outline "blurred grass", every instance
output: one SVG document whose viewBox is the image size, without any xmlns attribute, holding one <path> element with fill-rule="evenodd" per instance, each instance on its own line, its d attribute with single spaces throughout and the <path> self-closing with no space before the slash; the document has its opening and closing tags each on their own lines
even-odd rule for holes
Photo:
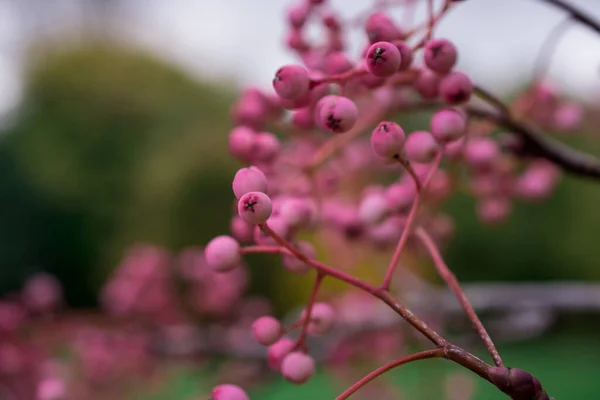
<svg viewBox="0 0 600 400">
<path fill-rule="evenodd" d="M 600 375 L 600 338 L 592 332 L 584 333 L 577 331 L 564 331 L 544 338 L 530 341 L 500 345 L 500 350 L 506 363 L 528 371 L 538 377 L 551 396 L 558 400 L 589 400 L 597 397 L 600 386 L 598 379 Z M 441 389 L 441 383 L 448 373 L 465 370 L 446 360 L 427 360 L 403 366 L 379 378 L 398 383 L 406 399 L 433 400 L 444 399 Z M 304 385 L 296 386 L 279 377 L 272 378 L 256 389 L 250 392 L 251 399 L 268 400 L 330 400 L 334 398 L 346 388 L 321 369 L 314 378 Z M 196 371 L 174 369 L 171 377 L 164 386 L 154 393 L 141 392 L 133 396 L 132 400 L 185 400 L 204 399 L 199 393 L 207 393 L 211 386 L 209 380 L 211 369 Z M 476 385 L 473 400 L 503 400 L 508 398 L 487 382 L 466 371 L 466 376 L 472 376 Z M 486 350 L 479 348 L 477 354 L 484 355 Z"/>
</svg>

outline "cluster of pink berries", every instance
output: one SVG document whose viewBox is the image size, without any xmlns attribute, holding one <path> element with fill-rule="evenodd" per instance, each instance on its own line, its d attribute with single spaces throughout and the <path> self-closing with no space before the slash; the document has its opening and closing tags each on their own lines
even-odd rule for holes
<svg viewBox="0 0 600 400">
<path fill-rule="evenodd" d="M 304 274 L 314 266 L 315 248 L 310 242 L 297 240 L 300 232 L 320 232 L 324 235 L 338 235 L 337 245 L 361 240 L 377 252 L 395 245 L 401 251 L 412 226 L 424 227 L 437 242 L 452 234 L 453 220 L 440 212 L 441 204 L 458 188 L 464 188 L 477 198 L 477 216 L 485 223 L 497 223 L 509 216 L 513 199 L 537 201 L 550 195 L 557 183 L 560 172 L 553 164 L 540 159 L 524 160 L 503 149 L 494 125 L 475 121 L 466 106 L 477 89 L 468 75 L 455 69 L 458 59 L 457 47 L 447 39 L 431 38 L 436 16 L 422 29 L 403 29 L 384 11 L 373 12 L 364 20 L 366 46 L 356 60 L 345 51 L 344 34 L 349 25 L 321 1 L 302 0 L 288 9 L 287 46 L 302 60 L 302 64 L 289 64 L 277 69 L 272 83 L 274 94 L 255 88 L 245 89 L 232 108 L 232 119 L 236 125 L 229 135 L 229 151 L 236 159 L 247 165 L 236 173 L 232 184 L 238 210 L 231 222 L 231 236 L 218 236 L 205 247 L 206 263 L 216 271 L 225 272 L 237 269 L 243 254 L 250 252 L 281 253 L 283 266 L 293 273 Z M 314 373 L 314 362 L 303 347 L 303 333 L 296 342 L 280 336 L 287 331 L 273 317 L 262 317 L 253 324 L 254 337 L 260 343 L 268 346 L 269 364 L 294 383 L 304 383 Z M 572 128 L 580 122 L 581 114 L 573 103 L 560 104 L 556 96 L 537 90 L 527 108 L 517 102 L 512 107 L 535 119 L 547 119 L 551 114 L 554 127 Z M 434 107 L 427 130 L 418 130 L 407 133 L 396 116 L 413 109 Z M 241 388 L 222 384 L 213 393 L 213 400 L 247 399 Z M 324 31 L 321 42 L 308 40 L 307 29 L 313 23 Z M 324 303 L 312 304 L 312 298 L 307 307 L 309 315 L 330 314 Z M 300 323 L 306 332 L 316 332 L 310 319 Z M 416 62 L 416 52 L 423 52 L 421 65 Z M 412 40 L 420 31 L 424 34 L 415 45 Z M 442 14 L 454 3 L 445 0 Z M 370 139 L 360 137 L 370 131 Z"/>
</svg>

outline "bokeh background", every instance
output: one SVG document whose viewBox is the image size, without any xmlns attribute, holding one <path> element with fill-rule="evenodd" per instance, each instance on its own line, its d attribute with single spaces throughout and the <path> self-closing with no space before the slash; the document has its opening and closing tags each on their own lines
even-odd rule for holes
<svg viewBox="0 0 600 400">
<path fill-rule="evenodd" d="M 138 242 L 152 243 L 176 251 L 187 246 L 203 244 L 216 235 L 227 232 L 231 211 L 230 180 L 239 164 L 226 156 L 230 106 L 241 87 L 251 84 L 268 88 L 274 69 L 295 59 L 283 47 L 285 1 L 281 0 L 55 0 L 0 0 L 0 293 L 17 290 L 31 273 L 48 272 L 61 279 L 68 304 L 75 309 L 95 310 L 99 289 L 129 247 Z M 551 200 L 535 205 L 518 204 L 509 221 L 497 227 L 483 227 L 475 217 L 472 199 L 456 194 L 447 209 L 456 219 L 456 233 L 447 250 L 448 262 L 462 281 L 538 282 L 549 281 L 600 281 L 600 183 L 565 176 Z M 540 47 L 551 30 L 564 19 L 564 14 L 538 0 L 470 0 L 456 8 L 440 25 L 437 34 L 452 39 L 461 51 L 459 67 L 488 89 L 508 99 L 529 83 Z M 558 399 L 585 399 L 596 395 L 600 358 L 599 313 L 565 313 L 541 339 L 499 344 L 509 364 L 531 369 Z M 584 102 L 589 118 L 576 138 L 560 138 L 599 154 L 600 136 L 593 117 L 600 99 L 600 37 L 574 22 L 558 44 L 546 76 L 563 95 Z M 153 395 L 140 391 L 137 398 L 191 398 L 210 377 L 210 369 L 178 368 L 166 384 Z M 280 313 L 302 302 L 304 290 L 283 291 L 280 287 L 294 284 L 276 274 L 265 279 L 268 269 L 252 267 L 251 292 L 272 296 Z M 336 394 L 325 373 L 303 388 L 295 388 L 277 379 L 267 382 L 258 399 L 332 398 Z M 439 368 L 425 363 L 394 374 L 408 386 L 424 387 Z M 345 15 L 355 15 L 365 9 L 364 0 L 331 1 Z M 600 20 L 600 2 L 572 1 Z M 483 387 L 477 399 L 502 398 Z M 363 42 L 355 39 L 350 50 L 357 55 Z M 255 264 L 273 262 L 260 258 Z"/>
</svg>

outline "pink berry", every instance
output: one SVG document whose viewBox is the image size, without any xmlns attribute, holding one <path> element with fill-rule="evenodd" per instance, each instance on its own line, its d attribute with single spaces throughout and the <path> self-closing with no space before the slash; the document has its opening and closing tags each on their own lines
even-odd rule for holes
<svg viewBox="0 0 600 400">
<path fill-rule="evenodd" d="M 300 53 L 308 51 L 310 48 L 310 46 L 304 38 L 302 30 L 296 28 L 292 28 L 287 34 L 285 42 L 290 49 Z"/>
<path fill-rule="evenodd" d="M 423 131 L 417 131 L 409 134 L 403 147 L 409 160 L 420 163 L 427 163 L 433 160 L 438 151 L 438 145 L 433 137 L 429 132 Z"/>
<path fill-rule="evenodd" d="M 296 384 L 302 384 L 306 382 L 314 375 L 315 369 L 315 363 L 313 357 L 301 352 L 292 352 L 285 356 L 281 365 L 281 374 L 289 381 Z"/>
<path fill-rule="evenodd" d="M 474 168 L 485 168 L 491 165 L 498 155 L 499 153 L 499 149 L 497 144 L 493 139 L 485 137 L 480 138 L 473 138 L 468 141 L 465 150 L 465 159 L 470 166 Z"/>
<path fill-rule="evenodd" d="M 228 142 L 229 152 L 235 157 L 241 161 L 248 161 L 252 155 L 256 141 L 256 132 L 251 128 L 244 126 L 238 126 L 231 131 L 228 138 Z"/>
<path fill-rule="evenodd" d="M 293 5 L 287 10 L 287 19 L 291 26 L 297 29 L 302 28 L 306 22 L 310 12 L 310 9 L 308 5 L 304 3 Z"/>
<path fill-rule="evenodd" d="M 460 138 L 465 134 L 466 128 L 466 121 L 464 116 L 458 111 L 450 109 L 446 109 L 435 112 L 431 119 L 430 126 L 431 132 L 439 144 L 445 144 L 456 140 Z"/>
<path fill-rule="evenodd" d="M 381 121 L 378 125 L 372 132 L 371 137 L 371 144 L 374 151 L 380 157 L 387 159 L 396 159 L 400 157 L 402 153 L 405 140 L 405 134 L 402 128 L 397 123 L 390 121 Z"/>
<path fill-rule="evenodd" d="M 512 208 L 509 200 L 504 197 L 492 197 L 480 200 L 477 204 L 477 208 L 476 210 L 478 218 L 483 222 L 489 224 L 496 224 L 505 220 L 510 213 Z"/>
<path fill-rule="evenodd" d="M 243 220 L 238 214 L 231 219 L 230 229 L 232 234 L 238 241 L 243 242 L 248 242 L 252 241 L 253 236 L 253 232 L 254 226 Z"/>
<path fill-rule="evenodd" d="M 212 389 L 211 396 L 211 400 L 249 400 L 249 398 L 245 391 L 239 387 L 235 385 L 229 384 L 222 384 Z"/>
<path fill-rule="evenodd" d="M 353 64 L 345 53 L 341 51 L 336 51 L 326 55 L 324 59 L 324 70 L 327 74 L 332 75 L 340 74 L 348 71 L 353 68 Z"/>
<path fill-rule="evenodd" d="M 275 135 L 271 133 L 267 132 L 259 132 L 256 136 L 254 147 L 254 151 L 253 155 L 256 161 L 268 163 L 273 162 L 279 153 L 280 149 L 280 145 L 279 141 Z"/>
<path fill-rule="evenodd" d="M 403 183 L 396 183 L 391 185 L 386 189 L 385 193 L 385 197 L 389 207 L 393 210 L 400 212 L 406 211 L 412 203 L 414 199 L 416 193 L 416 189 L 415 185 L 411 182 L 407 182 Z"/>
<path fill-rule="evenodd" d="M 259 343 L 266 346 L 270 346 L 279 340 L 282 331 L 280 322 L 273 317 L 267 316 L 263 316 L 254 321 L 252 325 L 252 330 L 254 339 Z"/>
<path fill-rule="evenodd" d="M 292 100 L 300 98 L 309 92 L 310 81 L 307 70 L 301 66 L 297 65 L 285 65 L 277 71 L 273 80 L 273 86 L 277 94 L 282 98 Z"/>
<path fill-rule="evenodd" d="M 401 61 L 400 65 L 398 69 L 400 71 L 404 71 L 408 69 L 411 65 L 413 61 L 414 56 L 412 48 L 409 44 L 402 40 L 398 40 L 393 42 L 396 47 L 400 53 L 401 57 Z"/>
<path fill-rule="evenodd" d="M 306 107 L 295 110 L 292 115 L 292 122 L 294 126 L 300 129 L 307 130 L 313 128 L 314 124 L 313 111 L 312 107 Z"/>
<path fill-rule="evenodd" d="M 335 313 L 333 309 L 329 304 L 325 303 L 315 303 L 312 308 L 310 321 L 308 327 L 308 333 L 314 336 L 319 336 L 324 334 L 330 331 L 334 325 L 335 317 Z M 306 311 L 304 311 L 301 318 L 306 318 Z"/>
<path fill-rule="evenodd" d="M 290 227 L 284 219 L 279 216 L 271 216 L 266 222 L 269 227 L 273 231 L 279 236 L 287 239 L 290 233 Z M 255 242 L 259 244 L 270 245 L 276 245 L 277 243 L 272 237 L 267 235 L 257 226 L 255 229 Z"/>
<path fill-rule="evenodd" d="M 371 193 L 363 197 L 359 205 L 358 212 L 358 216 L 361 221 L 366 224 L 375 224 L 381 221 L 389 211 L 388 203 L 383 192 L 379 193 Z"/>
<path fill-rule="evenodd" d="M 456 71 L 448 74 L 441 80 L 439 88 L 441 97 L 447 104 L 454 105 L 464 103 L 470 99 L 473 89 L 473 84 L 470 78 L 466 74 Z"/>
<path fill-rule="evenodd" d="M 291 254 L 285 254 L 283 257 L 283 264 L 286 269 L 293 273 L 301 275 L 307 273 L 312 267 Z M 300 252 L 308 257 L 308 258 L 313 259 L 316 257 L 316 251 L 314 247 L 310 242 L 302 241 L 298 242 L 296 246 Z"/>
<path fill-rule="evenodd" d="M 206 245 L 204 252 L 206 261 L 208 266 L 218 272 L 226 272 L 234 269 L 239 265 L 241 260 L 240 251 L 240 247 L 237 241 L 233 237 L 222 235 L 214 238 Z"/>
<path fill-rule="evenodd" d="M 288 225 L 293 228 L 310 226 L 314 222 L 317 211 L 317 206 L 314 201 L 308 198 L 293 197 L 283 200 L 279 209 L 280 217 L 287 222 Z"/>
<path fill-rule="evenodd" d="M 272 201 L 265 193 L 256 191 L 257 192 L 248 192 L 241 196 L 238 203 L 238 212 L 241 218 L 247 222 L 253 224 L 263 224 L 268 220 L 272 212 Z"/>
<path fill-rule="evenodd" d="M 583 108 L 580 104 L 572 103 L 568 103 L 559 107 L 556 111 L 554 115 L 554 123 L 557 129 L 562 130 L 569 130 L 576 129 L 581 123 L 583 119 Z"/>
<path fill-rule="evenodd" d="M 270 368 L 276 371 L 279 371 L 281 367 L 283 359 L 292 351 L 295 345 L 295 342 L 288 338 L 282 338 L 268 348 L 267 355 L 268 364 Z"/>
<path fill-rule="evenodd" d="M 396 46 L 389 42 L 377 42 L 369 47 L 366 55 L 367 67 L 371 74 L 378 77 L 388 77 L 397 72 L 401 64 L 401 56 L 400 52 Z"/>
<path fill-rule="evenodd" d="M 441 77 L 436 73 L 430 70 L 426 69 L 421 69 L 418 74 L 413 84 L 416 91 L 420 94 L 422 98 L 428 100 L 432 100 L 437 98 L 439 94 L 439 86 L 441 81 Z"/>
<path fill-rule="evenodd" d="M 319 100 L 316 107 L 317 118 L 317 122 L 320 127 L 334 133 L 345 133 L 353 127 L 358 118 L 358 109 L 352 100 L 342 96 L 328 95 Z"/>
<path fill-rule="evenodd" d="M 559 177 L 559 172 L 556 166 L 546 161 L 534 161 L 525 171 L 521 177 L 516 181 L 514 190 L 520 198 L 531 201 L 538 201 L 548 197 L 555 188 Z"/>
<path fill-rule="evenodd" d="M 263 172 L 258 168 L 254 166 L 239 169 L 235 175 L 232 184 L 233 192 L 238 199 L 247 192 L 267 192 L 267 180 Z"/>
<path fill-rule="evenodd" d="M 368 17 L 366 24 L 366 32 L 371 43 L 382 41 L 391 41 L 393 40 L 402 39 L 403 34 L 397 27 L 394 22 L 389 16 L 382 12 L 375 12 Z"/>
<path fill-rule="evenodd" d="M 429 69 L 442 74 L 448 73 L 454 66 L 457 60 L 457 49 L 451 42 L 445 39 L 435 39 L 430 41 L 425 45 L 424 52 L 424 62 Z"/>
<path fill-rule="evenodd" d="M 234 122 L 238 125 L 245 125 L 257 129 L 261 129 L 265 124 L 265 122 L 268 118 L 270 111 L 264 94 L 258 88 L 247 88 L 242 93 L 238 99 L 234 104 L 231 111 Z"/>
</svg>

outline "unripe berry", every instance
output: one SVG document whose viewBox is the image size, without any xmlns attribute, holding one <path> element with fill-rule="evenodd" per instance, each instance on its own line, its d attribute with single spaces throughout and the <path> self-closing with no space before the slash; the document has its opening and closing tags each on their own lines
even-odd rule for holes
<svg viewBox="0 0 600 400">
<path fill-rule="evenodd" d="M 335 317 L 335 313 L 333 309 L 330 304 L 324 303 L 315 303 L 312 308 L 311 313 L 310 321 L 307 329 L 308 333 L 314 336 L 319 336 L 324 334 L 330 331 L 334 325 Z M 304 311 L 301 318 L 306 318 L 306 311 Z"/>
<path fill-rule="evenodd" d="M 403 34 L 396 26 L 392 19 L 383 12 L 375 12 L 368 17 L 366 24 L 366 32 L 371 43 L 382 41 L 390 41 L 400 39 L 402 39 Z"/>
<path fill-rule="evenodd" d="M 268 348 L 267 355 L 268 364 L 270 368 L 276 371 L 280 370 L 283 359 L 291 352 L 295 345 L 295 342 L 288 338 L 282 338 Z"/>
<path fill-rule="evenodd" d="M 282 98 L 292 100 L 300 98 L 308 93 L 310 82 L 307 70 L 301 66 L 297 65 L 285 65 L 276 72 L 273 82 L 273 86 L 277 94 Z"/>
<path fill-rule="evenodd" d="M 353 127 L 358 118 L 358 109 L 352 100 L 342 96 L 328 95 L 319 100 L 316 107 L 317 119 L 317 124 L 322 128 L 334 133 L 345 133 Z"/>
<path fill-rule="evenodd" d="M 425 131 L 417 131 L 408 135 L 404 147 L 407 158 L 412 161 L 420 163 L 427 163 L 433 160 L 438 151 L 438 145 L 431 134 Z"/>
<path fill-rule="evenodd" d="M 254 166 L 239 169 L 235 175 L 232 184 L 233 192 L 238 199 L 243 195 L 249 192 L 267 192 L 267 180 L 263 172 L 258 168 Z"/>
<path fill-rule="evenodd" d="M 249 400 L 249 398 L 245 391 L 239 387 L 235 385 L 229 384 L 222 384 L 212 389 L 211 396 L 211 400 Z"/>
<path fill-rule="evenodd" d="M 239 265 L 241 260 L 240 251 L 240 247 L 237 241 L 233 237 L 222 235 L 214 238 L 206 245 L 204 252 L 206 261 L 208 266 L 218 272 L 226 272 L 235 268 Z"/>
<path fill-rule="evenodd" d="M 440 145 L 457 140 L 465 134 L 466 128 L 466 121 L 464 116 L 458 111 L 450 109 L 446 109 L 435 112 L 431 119 L 430 126 L 431 132 Z"/>
<path fill-rule="evenodd" d="M 460 104 L 466 102 L 470 99 L 473 89 L 473 84 L 470 78 L 465 74 L 459 71 L 455 71 L 443 77 L 439 86 L 440 95 L 447 104 L 454 105 Z"/>
<path fill-rule="evenodd" d="M 366 55 L 367 67 L 371 74 L 378 77 L 388 77 L 397 72 L 401 64 L 401 56 L 400 52 L 396 46 L 389 42 L 375 42 L 368 50 Z"/>
<path fill-rule="evenodd" d="M 285 254 L 283 257 L 283 264 L 286 269 L 293 273 L 298 274 L 304 274 L 310 270 L 311 266 L 294 256 L 290 254 Z M 296 246 L 300 252 L 308 257 L 308 258 L 313 259 L 316 257 L 316 251 L 314 247 L 310 242 L 302 241 L 298 242 Z"/>
<path fill-rule="evenodd" d="M 373 131 L 371 135 L 371 144 L 374 151 L 380 157 L 387 159 L 396 159 L 400 157 L 402 152 L 405 140 L 405 134 L 402 128 L 397 123 L 390 121 L 384 121 L 379 123 L 377 127 Z"/>
<path fill-rule="evenodd" d="M 372 193 L 364 196 L 359 205 L 358 212 L 358 216 L 361 221 L 366 224 L 375 224 L 381 221 L 388 212 L 389 211 L 388 204 L 383 193 Z"/>
<path fill-rule="evenodd" d="M 238 203 L 238 212 L 241 218 L 242 218 L 247 222 L 253 224 L 263 224 L 268 220 L 272 212 L 272 201 L 264 192 L 249 192 L 241 196 Z"/>
<path fill-rule="evenodd" d="M 302 384 L 306 382 L 314 375 L 315 369 L 315 363 L 313 358 L 305 353 L 297 352 L 292 352 L 285 356 L 281 365 L 281 374 L 289 381 L 296 384 Z"/>
<path fill-rule="evenodd" d="M 269 316 L 263 316 L 254 321 L 252 325 L 252 331 L 254 339 L 259 343 L 266 346 L 270 346 L 279 340 L 281 336 L 281 325 L 279 321 L 273 317 Z"/>
<path fill-rule="evenodd" d="M 439 85 L 441 81 L 441 77 L 436 73 L 430 70 L 426 69 L 421 69 L 413 83 L 415 90 L 420 94 L 422 98 L 428 100 L 432 100 L 437 98 L 439 94 Z"/>
<path fill-rule="evenodd" d="M 454 66 L 457 60 L 457 49 L 451 42 L 445 39 L 434 39 L 427 43 L 424 48 L 424 62 L 429 69 L 442 74 L 448 73 Z"/>
</svg>

